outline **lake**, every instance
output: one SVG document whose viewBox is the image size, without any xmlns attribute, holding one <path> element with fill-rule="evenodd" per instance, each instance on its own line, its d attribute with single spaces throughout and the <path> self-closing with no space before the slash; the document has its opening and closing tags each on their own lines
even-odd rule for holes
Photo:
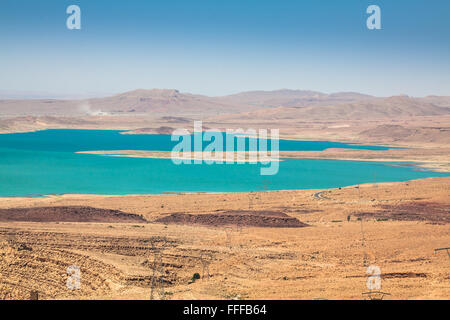
<svg viewBox="0 0 450 320">
<path fill-rule="evenodd" d="M 73 130 L 59 129 L 26 133 L 0 134 L 0 196 L 36 196 L 59 193 L 112 194 L 159 194 L 167 192 L 243 192 L 273 190 L 313 189 L 332 188 L 371 182 L 385 182 L 402 181 L 430 177 L 450 176 L 450 174 L 423 170 L 413 166 L 403 166 L 396 163 L 325 160 L 284 159 L 280 163 L 278 174 L 271 176 L 260 176 L 260 164 L 186 164 L 176 165 L 169 159 L 159 159 L 120 157 L 74 153 L 78 151 L 109 150 L 151 150 L 170 151 L 177 142 L 172 142 L 169 135 L 124 135 L 116 130 Z M 378 150 L 386 150 L 388 147 L 350 144 L 336 142 L 280 140 L 280 151 L 295 151 L 304 150 L 319 151 L 328 148 L 344 148 Z"/>
</svg>

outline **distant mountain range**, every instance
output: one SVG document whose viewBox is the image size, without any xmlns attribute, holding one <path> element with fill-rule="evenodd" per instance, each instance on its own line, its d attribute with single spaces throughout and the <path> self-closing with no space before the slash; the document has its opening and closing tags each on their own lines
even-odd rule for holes
<svg viewBox="0 0 450 320">
<path fill-rule="evenodd" d="M 252 91 L 219 97 L 212 97 L 179 92 L 178 90 L 158 89 L 147 90 L 139 89 L 108 97 L 72 100 L 52 99 L 42 99 L 0 100 L 0 116 L 70 116 L 103 115 L 112 114 L 119 115 L 150 114 L 158 117 L 171 116 L 187 116 L 193 118 L 215 118 L 219 120 L 246 119 L 300 119 L 305 120 L 386 118 L 416 116 L 432 116 L 450 114 L 450 97 L 434 96 L 419 98 L 404 96 L 398 96 L 383 98 L 352 92 L 345 92 L 328 94 L 312 91 L 282 89 L 274 91 Z"/>
<path fill-rule="evenodd" d="M 281 90 L 271 91 L 249 91 L 223 97 L 223 100 L 232 102 L 236 102 L 262 107 L 277 107 L 281 106 L 290 107 L 301 107 L 315 105 L 327 105 L 332 104 L 347 103 L 364 100 L 368 100 L 374 98 L 373 96 L 351 92 L 346 92 L 327 94 L 314 91 L 296 90 L 282 89 Z"/>
<path fill-rule="evenodd" d="M 236 114 L 231 114 L 220 116 L 218 120 L 231 120 L 235 118 L 244 119 L 258 119 L 262 120 L 277 119 L 321 120 L 340 120 L 349 119 L 353 120 L 372 119 L 381 119 L 397 117 L 426 116 L 446 115 L 450 113 L 450 97 L 418 98 L 414 98 L 403 96 L 397 96 L 386 98 L 377 98 L 373 97 L 347 102 L 325 102 L 331 98 L 325 97 L 321 100 L 315 101 L 312 103 L 303 105 L 298 103 L 294 106 L 289 106 L 289 102 L 285 104 L 280 103 L 280 107 L 264 109 Z M 287 104 L 288 106 L 282 106 Z"/>
</svg>

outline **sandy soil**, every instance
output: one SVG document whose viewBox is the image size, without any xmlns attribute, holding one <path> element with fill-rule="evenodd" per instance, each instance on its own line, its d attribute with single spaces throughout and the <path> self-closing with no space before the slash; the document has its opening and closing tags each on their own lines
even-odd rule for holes
<svg viewBox="0 0 450 320">
<path fill-rule="evenodd" d="M 445 250 L 434 252 L 435 248 L 450 247 L 449 207 L 450 178 L 432 178 L 402 183 L 370 184 L 339 189 L 219 194 L 187 194 L 119 196 L 59 195 L 40 198 L 0 198 L 1 209 L 70 206 L 85 206 L 142 215 L 150 223 L 38 222 L 0 222 L 1 253 L 0 264 L 0 298 L 28 299 L 32 290 L 38 290 L 41 299 L 148 299 L 150 295 L 154 260 L 161 253 L 161 260 L 157 259 L 156 279 L 164 281 L 165 299 L 366 299 L 367 265 L 378 265 L 381 269 L 382 291 L 390 293 L 385 299 L 448 299 L 450 295 L 450 260 Z M 208 226 L 156 223 L 155 220 L 170 216 L 175 213 L 211 215 L 215 212 L 244 210 L 253 214 L 266 211 L 285 214 L 308 225 L 301 228 L 269 228 L 244 226 Z M 81 290 L 69 290 L 66 286 L 67 266 L 78 265 L 81 270 Z M 162 299 L 160 286 L 155 285 L 154 296 Z M 192 283 L 193 273 L 198 273 L 205 277 Z"/>
<path fill-rule="evenodd" d="M 344 149 L 332 148 L 321 151 L 280 151 L 276 157 L 269 152 L 259 153 L 256 152 L 252 154 L 254 161 L 272 161 L 285 158 L 304 159 L 327 159 L 342 160 L 365 161 L 396 162 L 408 163 L 420 167 L 440 172 L 450 172 L 450 148 L 442 147 L 440 148 L 413 148 L 399 149 L 377 150 Z M 196 152 L 190 153 L 186 157 L 178 156 L 173 156 L 171 152 L 165 151 L 124 150 L 123 150 L 103 150 L 99 151 L 82 151 L 77 153 L 92 154 L 97 154 L 124 157 L 149 158 L 178 159 L 182 159 L 191 160 L 200 159 L 211 161 L 226 161 L 227 158 L 226 151 L 221 154 Z M 228 152 L 228 158 L 233 162 L 238 160 L 237 152 Z M 241 158 L 243 162 L 250 162 L 250 157 L 249 152 L 242 152 Z"/>
</svg>

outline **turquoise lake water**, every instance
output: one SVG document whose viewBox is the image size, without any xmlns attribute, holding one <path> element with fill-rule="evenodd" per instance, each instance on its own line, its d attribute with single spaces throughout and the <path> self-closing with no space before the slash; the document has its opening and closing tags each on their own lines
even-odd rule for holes
<svg viewBox="0 0 450 320">
<path fill-rule="evenodd" d="M 403 181 L 429 177 L 450 176 L 450 173 L 438 173 L 396 163 L 320 160 L 286 159 L 280 162 L 278 174 L 270 176 L 260 176 L 260 164 L 186 164 L 176 165 L 169 159 L 152 159 L 106 156 L 102 155 L 76 154 L 77 151 L 101 150 L 153 150 L 170 151 L 177 142 L 172 142 L 169 135 L 121 135 L 120 131 L 104 130 L 46 130 L 29 133 L 0 134 L 0 196 L 35 196 L 58 193 L 121 194 L 159 194 L 167 192 L 246 192 L 253 191 L 332 188 L 371 182 L 382 182 Z M 327 148 L 348 148 L 378 150 L 384 150 L 388 148 L 379 146 L 370 146 L 320 141 L 294 141 L 280 140 L 280 150 L 323 150 Z"/>
</svg>

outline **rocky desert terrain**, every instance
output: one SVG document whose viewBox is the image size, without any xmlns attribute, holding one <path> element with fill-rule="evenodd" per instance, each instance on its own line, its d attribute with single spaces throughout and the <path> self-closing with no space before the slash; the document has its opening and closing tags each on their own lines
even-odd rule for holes
<svg viewBox="0 0 450 320">
<path fill-rule="evenodd" d="M 273 191 L 251 193 L 138 195 L 117 196 L 83 195 L 52 195 L 35 198 L 0 198 L 0 299 L 28 299 L 38 293 L 39 299 L 149 299 L 151 295 L 155 299 L 367 299 L 368 266 L 380 267 L 384 299 L 448 299 L 450 295 L 450 256 L 446 248 L 450 247 L 450 178 L 432 178 L 406 182 L 369 184 L 322 190 Z M 281 157 L 385 161 L 401 161 L 444 172 L 449 172 L 450 98 L 433 96 L 418 98 L 402 96 L 382 98 L 355 93 L 325 94 L 311 91 L 289 90 L 247 92 L 224 97 L 210 97 L 181 93 L 175 90 L 138 90 L 110 97 L 80 100 L 0 100 L 0 133 L 22 132 L 55 128 L 104 129 L 124 130 L 129 134 L 169 133 L 176 128 L 192 128 L 193 120 L 202 120 L 204 128 L 224 129 L 229 128 L 278 128 L 282 138 L 306 140 L 324 140 L 372 144 L 406 148 L 380 151 L 333 149 L 309 152 L 281 152 Z M 67 285 L 74 267 L 80 271 L 80 287 L 72 290 Z M 127 150 L 129 156 L 150 156 Z"/>
<path fill-rule="evenodd" d="M 381 269 L 382 291 L 391 294 L 384 299 L 447 299 L 450 294 L 450 258 L 445 250 L 434 250 L 449 247 L 450 178 L 431 178 L 403 183 L 369 184 L 338 189 L 224 194 L 184 194 L 133 196 L 58 195 L 40 198 L 0 198 L 1 273 L 0 294 L 3 299 L 29 299 L 31 291 L 38 291 L 41 299 L 149 299 L 153 286 L 155 299 L 366 299 L 367 266 L 376 265 Z M 71 290 L 66 287 L 69 266 L 79 266 L 81 274 L 80 289 Z M 25 222 L 23 217 L 29 215 L 35 217 Z M 194 279 L 197 272 L 201 279 Z"/>
</svg>

